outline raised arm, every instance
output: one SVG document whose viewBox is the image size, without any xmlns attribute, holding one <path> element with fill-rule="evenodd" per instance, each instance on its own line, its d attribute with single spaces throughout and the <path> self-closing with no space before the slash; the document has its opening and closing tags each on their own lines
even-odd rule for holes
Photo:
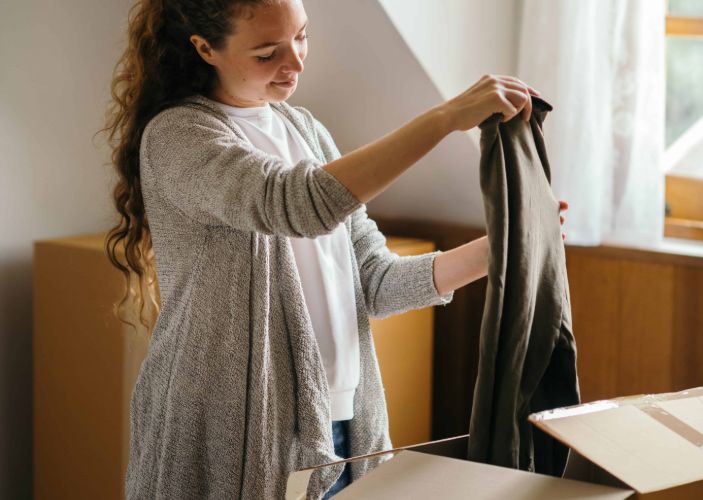
<svg viewBox="0 0 703 500">
<path fill-rule="evenodd" d="M 402 173 L 426 154 L 451 132 L 471 129 L 493 114 L 502 112 L 505 122 L 521 111 L 525 119 L 529 119 L 531 108 L 530 92 L 538 93 L 516 78 L 486 75 L 466 91 L 452 99 L 425 112 L 401 127 L 377 140 L 327 164 L 324 168 L 350 190 L 362 203 L 366 203 L 382 192 Z"/>
<path fill-rule="evenodd" d="M 225 225 L 244 230 L 301 237 L 313 237 L 330 232 L 352 212 L 387 188 L 399 175 L 428 152 L 449 132 L 471 128 L 495 112 L 502 112 L 507 120 L 530 103 L 527 87 L 511 77 L 485 77 L 464 93 L 422 114 L 403 126 L 372 143 L 342 157 L 326 159 L 327 163 L 314 159 L 305 159 L 290 167 L 277 157 L 263 153 L 236 136 L 225 123 L 201 111 L 181 107 L 168 109 L 153 119 L 145 129 L 140 151 L 144 168 L 143 177 L 149 180 L 169 203 L 191 218 L 207 225 Z"/>
<path fill-rule="evenodd" d="M 447 111 L 441 107 L 436 107 L 418 116 L 400 128 L 365 146 L 358 149 L 327 164 L 324 169 L 333 175 L 344 185 L 364 204 L 383 191 L 408 168 L 424 156 L 452 131 Z"/>
</svg>

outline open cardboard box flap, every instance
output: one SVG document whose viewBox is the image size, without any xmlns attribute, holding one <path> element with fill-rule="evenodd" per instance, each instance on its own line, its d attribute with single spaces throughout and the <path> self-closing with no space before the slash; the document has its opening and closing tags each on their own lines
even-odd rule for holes
<svg viewBox="0 0 703 500">
<path fill-rule="evenodd" d="M 703 387 L 674 393 L 634 396 L 596 402 L 533 414 L 528 418 L 532 423 L 571 448 L 572 453 L 565 477 L 602 483 L 619 484 L 607 479 L 610 475 L 638 492 L 638 497 L 703 498 Z M 598 468 L 584 463 L 584 458 Z"/>
</svg>

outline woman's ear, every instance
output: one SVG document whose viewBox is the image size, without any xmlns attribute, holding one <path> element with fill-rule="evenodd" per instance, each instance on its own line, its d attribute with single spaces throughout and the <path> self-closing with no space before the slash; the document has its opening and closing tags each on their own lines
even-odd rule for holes
<svg viewBox="0 0 703 500">
<path fill-rule="evenodd" d="M 196 50 L 203 60 L 210 65 L 214 65 L 214 61 L 215 57 L 214 51 L 209 45 L 207 41 L 202 37 L 198 35 L 192 35 L 189 39 L 194 46 Z"/>
</svg>

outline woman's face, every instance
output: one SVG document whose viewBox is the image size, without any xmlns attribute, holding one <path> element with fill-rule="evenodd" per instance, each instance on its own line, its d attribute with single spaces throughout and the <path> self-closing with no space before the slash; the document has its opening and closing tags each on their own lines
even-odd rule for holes
<svg viewBox="0 0 703 500">
<path fill-rule="evenodd" d="M 234 33 L 226 38 L 224 47 L 220 50 L 213 50 L 201 36 L 193 35 L 190 39 L 204 60 L 216 68 L 218 81 L 211 97 L 226 104 L 241 107 L 263 106 L 268 102 L 278 102 L 286 100 L 295 91 L 299 75 L 304 69 L 303 62 L 307 54 L 307 40 L 306 35 L 307 17 L 301 0 L 279 0 L 270 4 L 243 8 L 235 22 Z"/>
</svg>

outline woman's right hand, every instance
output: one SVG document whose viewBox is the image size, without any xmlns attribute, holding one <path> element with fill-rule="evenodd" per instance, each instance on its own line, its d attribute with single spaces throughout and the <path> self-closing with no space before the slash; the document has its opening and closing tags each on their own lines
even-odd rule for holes
<svg viewBox="0 0 703 500">
<path fill-rule="evenodd" d="M 530 94 L 539 96 L 540 93 L 515 77 L 495 75 L 484 75 L 471 87 L 454 98 L 441 105 L 449 117 L 451 129 L 461 131 L 468 130 L 478 125 L 495 113 L 501 113 L 505 116 L 502 121 L 508 121 L 522 111 L 524 120 L 528 121 L 532 111 L 532 106 Z"/>
</svg>

